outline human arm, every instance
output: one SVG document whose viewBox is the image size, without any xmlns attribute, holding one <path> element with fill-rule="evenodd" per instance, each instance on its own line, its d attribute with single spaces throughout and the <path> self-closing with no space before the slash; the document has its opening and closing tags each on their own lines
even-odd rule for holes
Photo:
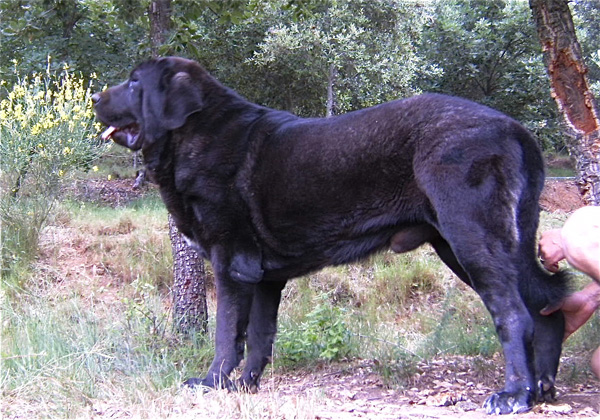
<svg viewBox="0 0 600 420">
<path fill-rule="evenodd" d="M 588 206 L 580 208 L 576 211 L 568 218 L 560 232 L 560 241 L 562 245 L 564 256 L 569 263 L 575 268 L 591 277 L 597 281 L 600 281 L 600 206 Z"/>
<path fill-rule="evenodd" d="M 565 334 L 564 339 L 567 338 L 584 324 L 600 306 L 600 283 L 595 282 L 591 282 L 583 289 L 569 296 L 558 306 L 544 308 L 541 312 L 542 315 L 548 315 L 559 309 L 561 309 L 565 317 Z"/>
</svg>

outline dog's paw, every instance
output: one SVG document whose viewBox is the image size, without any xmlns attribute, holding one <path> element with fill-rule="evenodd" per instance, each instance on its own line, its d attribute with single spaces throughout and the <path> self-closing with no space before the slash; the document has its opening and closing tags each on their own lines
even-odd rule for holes
<svg viewBox="0 0 600 420">
<path fill-rule="evenodd" d="M 190 388 L 194 390 L 203 392 L 207 392 L 213 389 L 226 389 L 232 391 L 236 391 L 236 386 L 232 381 L 227 378 L 211 378 L 210 380 L 208 376 L 205 378 L 190 378 L 183 382 L 182 387 Z"/>
<path fill-rule="evenodd" d="M 240 391 L 241 390 L 245 392 L 254 394 L 258 392 L 260 375 L 253 371 L 244 371 L 241 376 L 239 380 Z"/>
<path fill-rule="evenodd" d="M 534 404 L 534 393 L 528 389 L 515 392 L 500 392 L 493 394 L 487 398 L 483 405 L 483 407 L 487 414 L 513 414 L 522 413 L 530 410 Z"/>
<path fill-rule="evenodd" d="M 552 402 L 556 401 L 556 389 L 554 385 L 554 381 L 547 379 L 543 380 L 538 381 L 537 393 L 536 398 L 537 402 Z"/>
<path fill-rule="evenodd" d="M 199 378 L 190 378 L 188 379 L 182 383 L 182 387 L 186 387 L 194 389 L 198 389 L 204 386 L 203 383 L 203 379 Z"/>
</svg>

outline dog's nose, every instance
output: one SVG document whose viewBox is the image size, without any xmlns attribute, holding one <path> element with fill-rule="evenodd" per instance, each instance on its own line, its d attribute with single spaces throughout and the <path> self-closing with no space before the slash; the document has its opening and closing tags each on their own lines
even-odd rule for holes
<svg viewBox="0 0 600 420">
<path fill-rule="evenodd" d="M 91 98 L 93 103 L 96 104 L 100 102 L 101 98 L 101 97 L 100 93 L 94 93 Z"/>
</svg>

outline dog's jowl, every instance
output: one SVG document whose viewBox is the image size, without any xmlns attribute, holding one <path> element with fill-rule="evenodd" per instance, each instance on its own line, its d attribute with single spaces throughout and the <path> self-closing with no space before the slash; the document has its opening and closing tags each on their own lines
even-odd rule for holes
<svg viewBox="0 0 600 420">
<path fill-rule="evenodd" d="M 542 158 L 534 139 L 519 123 L 492 109 L 459 98 L 428 94 L 387 103 L 331 118 L 302 119 L 292 114 L 255 105 L 219 83 L 194 61 L 172 57 L 145 62 L 133 70 L 128 81 L 93 96 L 98 120 L 110 127 L 103 136 L 133 150 L 142 150 L 147 167 L 179 229 L 212 264 L 217 286 L 216 355 L 206 377 L 188 379 L 187 385 L 236 387 L 229 375 L 248 352 L 238 386 L 255 391 L 272 351 L 281 292 L 288 280 L 329 265 L 349 263 L 386 249 L 404 253 L 428 242 L 456 275 L 479 294 L 493 318 L 505 355 L 505 388 L 486 399 L 485 407 L 488 413 L 511 413 L 529 410 L 537 400 L 552 399 L 563 334 L 563 315 L 559 312 L 543 318 L 538 310 L 564 296 L 564 276 L 547 274 L 536 260 L 535 240 L 538 223 L 538 199 L 545 179 Z"/>
</svg>

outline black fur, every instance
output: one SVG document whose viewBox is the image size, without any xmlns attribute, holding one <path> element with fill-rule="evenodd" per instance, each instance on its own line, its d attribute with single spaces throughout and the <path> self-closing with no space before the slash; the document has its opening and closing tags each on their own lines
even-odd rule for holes
<svg viewBox="0 0 600 420">
<path fill-rule="evenodd" d="M 234 387 L 228 376 L 249 351 L 240 382 L 244 388 L 257 389 L 261 373 L 270 359 L 281 292 L 287 280 L 330 265 L 349 263 L 386 248 L 405 253 L 428 241 L 457 276 L 476 290 L 493 317 L 506 357 L 506 389 L 490 396 L 484 405 L 489 413 L 508 413 L 529 410 L 537 399 L 552 398 L 564 326 L 561 312 L 545 318 L 537 314 L 543 306 L 564 296 L 565 278 L 546 273 L 536 260 L 535 241 L 544 171 L 541 155 L 533 138 L 519 123 L 494 110 L 459 98 L 430 94 L 397 101 L 327 119 L 307 119 L 252 104 L 219 83 L 193 61 L 172 57 L 146 62 L 133 71 L 129 81 L 94 96 L 97 115 L 102 123 L 124 128 L 112 135 L 114 141 L 132 149 L 142 149 L 148 170 L 159 185 L 162 198 L 181 232 L 211 261 L 216 278 L 218 306 L 215 358 L 205 379 L 190 379 L 187 384 Z"/>
</svg>

